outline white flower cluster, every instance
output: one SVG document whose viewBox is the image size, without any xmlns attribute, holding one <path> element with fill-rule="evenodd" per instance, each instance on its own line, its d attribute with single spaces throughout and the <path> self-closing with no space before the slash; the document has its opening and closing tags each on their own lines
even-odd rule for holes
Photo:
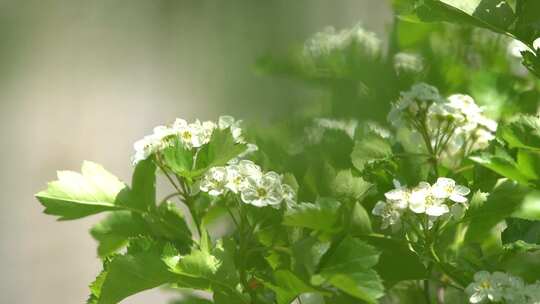
<svg viewBox="0 0 540 304">
<path fill-rule="evenodd" d="M 459 216 L 466 207 L 468 200 L 466 196 L 470 193 L 470 189 L 461 185 L 457 185 L 453 179 L 443 177 L 439 177 L 435 184 L 431 185 L 426 182 L 420 182 L 415 188 L 408 188 L 399 184 L 399 182 L 394 181 L 395 189 L 385 193 L 386 200 L 377 202 L 371 213 L 382 218 L 382 224 L 381 228 L 385 229 L 391 226 L 394 230 L 398 230 L 401 225 L 401 218 L 408 209 L 415 214 L 425 214 L 429 216 L 430 223 L 440 216 L 450 213 L 455 216 Z"/>
<path fill-rule="evenodd" d="M 166 147 L 170 144 L 170 140 L 174 138 L 178 138 L 185 148 L 189 149 L 198 148 L 206 144 L 210 141 L 213 131 L 217 128 L 222 129 L 230 128 L 234 140 L 239 143 L 245 143 L 240 125 L 242 121 L 234 119 L 232 116 L 220 116 L 217 123 L 210 121 L 206 121 L 202 122 L 198 120 L 192 123 L 188 123 L 183 119 L 177 118 L 172 125 L 166 126 L 158 126 L 153 129 L 153 134 L 146 136 L 142 139 L 134 143 L 135 154 L 132 158 L 132 162 L 136 164 L 140 161 L 145 159 L 154 153 Z M 256 150 L 253 146 L 247 149 Z"/>
<path fill-rule="evenodd" d="M 296 193 L 291 187 L 283 182 L 282 176 L 273 171 L 263 172 L 259 166 L 248 160 L 242 160 L 237 163 L 222 167 L 213 167 L 205 174 L 200 183 L 200 190 L 207 193 L 212 196 L 219 196 L 229 192 L 240 196 L 240 198 L 244 203 L 259 207 L 269 206 L 278 206 L 283 200 L 288 204 L 294 204 L 296 199 Z"/>
<path fill-rule="evenodd" d="M 540 281 L 533 284 L 525 284 L 521 278 L 501 272 L 490 273 L 486 271 L 480 271 L 475 274 L 473 282 L 467 286 L 466 291 L 469 297 L 469 302 L 475 304 L 477 303 L 502 302 L 510 304 L 540 304 Z"/>
<path fill-rule="evenodd" d="M 436 88 L 424 83 L 418 83 L 413 86 L 410 91 L 401 92 L 399 100 L 393 104 L 388 117 L 389 122 L 399 130 L 405 128 L 417 134 L 425 133 L 430 140 L 433 150 L 442 154 L 443 158 L 453 159 L 461 150 L 465 156 L 473 151 L 486 148 L 493 138 L 498 124 L 484 115 L 482 110 L 475 102 L 471 96 L 459 94 L 452 95 L 447 98 L 442 97 Z"/>
<path fill-rule="evenodd" d="M 323 31 L 315 34 L 311 39 L 307 41 L 304 47 L 304 55 L 312 57 L 318 57 L 327 55 L 335 51 L 343 50 L 354 44 L 358 46 L 366 55 L 373 56 L 379 54 L 381 47 L 381 42 L 375 33 L 366 30 L 359 25 L 357 25 L 349 29 L 345 29 L 338 32 L 332 27 L 328 27 Z"/>
<path fill-rule="evenodd" d="M 307 142 L 313 144 L 317 144 L 321 142 L 324 136 L 325 130 L 333 130 L 342 131 L 346 134 L 352 139 L 354 139 L 355 133 L 358 126 L 358 121 L 353 119 L 347 120 L 343 119 L 317 118 L 315 118 L 313 125 L 306 127 L 305 130 Z"/>
<path fill-rule="evenodd" d="M 423 59 L 419 54 L 401 52 L 394 55 L 393 61 L 394 65 L 394 69 L 398 74 L 407 73 L 418 73 L 424 70 L 424 64 Z"/>
</svg>

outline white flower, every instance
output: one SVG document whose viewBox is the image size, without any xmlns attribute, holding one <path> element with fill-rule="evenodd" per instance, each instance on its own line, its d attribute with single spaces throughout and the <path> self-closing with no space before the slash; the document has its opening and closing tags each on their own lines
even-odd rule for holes
<svg viewBox="0 0 540 304">
<path fill-rule="evenodd" d="M 227 128 L 230 128 L 231 133 L 236 143 L 244 143 L 245 141 L 242 136 L 242 132 L 241 125 L 242 121 L 240 120 L 235 120 L 235 118 L 231 116 L 225 115 L 224 116 L 220 116 L 218 120 L 218 125 L 219 129 L 223 130 Z"/>
<path fill-rule="evenodd" d="M 304 56 L 311 58 L 317 58 L 329 55 L 334 52 L 344 50 L 354 45 L 365 55 L 372 57 L 376 56 L 380 53 L 382 41 L 377 37 L 375 33 L 366 30 L 359 25 L 357 25 L 350 29 L 345 29 L 338 32 L 332 27 L 327 27 L 321 32 L 316 33 L 313 37 L 306 42 L 304 46 Z"/>
<path fill-rule="evenodd" d="M 353 119 L 349 120 L 343 120 L 323 118 L 318 118 L 314 120 L 316 125 L 317 126 L 323 129 L 322 133 L 326 129 L 335 130 L 339 130 L 344 132 L 352 139 L 354 139 L 355 132 L 358 125 L 358 121 Z"/>
<path fill-rule="evenodd" d="M 132 158 L 132 162 L 135 166 L 139 162 L 148 158 L 152 154 L 154 153 L 158 146 L 158 141 L 155 136 L 149 135 L 151 136 L 146 136 L 142 139 L 139 140 L 134 143 L 134 147 L 135 153 Z"/>
<path fill-rule="evenodd" d="M 259 178 L 252 176 L 247 177 L 247 184 L 245 188 L 241 190 L 241 198 L 244 203 L 253 205 L 259 207 L 270 205 L 279 205 L 283 199 L 283 196 L 281 186 L 281 177 L 277 173 L 270 171 L 259 177 Z"/>
<path fill-rule="evenodd" d="M 378 201 L 377 203 L 371 212 L 374 215 L 380 216 L 382 221 L 381 229 L 385 229 L 391 226 L 395 229 L 401 224 L 401 213 L 399 208 L 393 202 L 389 201 Z"/>
<path fill-rule="evenodd" d="M 401 210 L 395 202 L 389 201 L 378 201 L 372 210 L 372 214 L 378 216 L 382 217 L 382 223 L 381 228 L 386 229 L 391 226 L 396 231 L 401 223 Z"/>
<path fill-rule="evenodd" d="M 413 189 L 412 190 L 409 201 L 409 209 L 416 213 L 424 213 L 428 215 L 437 217 L 449 212 L 448 206 L 444 204 L 444 199 L 441 199 L 434 196 L 431 191 L 431 186 L 425 182 L 421 182 L 418 186 Z"/>
<path fill-rule="evenodd" d="M 389 191 L 384 194 L 387 200 L 394 202 L 395 206 L 400 209 L 404 209 L 407 208 L 411 194 L 411 191 L 404 186 L 401 185 L 398 180 L 393 180 L 394 185 L 396 189 Z"/>
<path fill-rule="evenodd" d="M 505 273 L 495 272 L 493 275 L 486 271 L 478 271 L 474 276 L 475 281 L 467 286 L 466 292 L 469 296 L 469 300 L 471 304 L 481 303 L 486 300 L 494 302 L 502 300 L 503 292 L 502 288 L 507 280 Z"/>
<path fill-rule="evenodd" d="M 434 197 L 441 199 L 449 199 L 452 201 L 459 203 L 466 203 L 468 198 L 464 197 L 470 193 L 470 189 L 464 186 L 458 185 L 456 183 L 453 179 L 443 177 L 439 177 L 436 182 L 431 188 L 431 192 Z"/>
<path fill-rule="evenodd" d="M 409 91 L 401 92 L 398 101 L 393 104 L 388 116 L 388 121 L 395 127 L 399 128 L 411 118 L 415 118 L 421 109 L 426 109 L 433 103 L 439 103 L 443 100 L 437 88 L 425 83 L 418 83 L 413 85 Z"/>
<path fill-rule="evenodd" d="M 540 304 L 540 282 L 536 282 L 536 283 L 525 286 L 523 290 L 523 294 L 526 299 L 525 303 L 530 304 Z"/>
<path fill-rule="evenodd" d="M 424 68 L 423 60 L 421 56 L 417 54 L 401 52 L 395 55 L 393 59 L 394 63 L 394 68 L 398 74 L 405 72 L 406 73 L 417 73 L 421 72 Z"/>
<path fill-rule="evenodd" d="M 228 181 L 227 176 L 227 168 L 223 167 L 214 167 L 209 169 L 202 179 L 200 185 L 200 190 L 206 192 L 212 196 L 218 196 L 222 194 L 227 190 L 226 186 Z"/>
<path fill-rule="evenodd" d="M 292 188 L 292 187 L 287 184 L 282 183 L 281 186 L 281 187 L 283 198 L 288 207 L 295 205 L 296 205 L 296 193 Z"/>
<path fill-rule="evenodd" d="M 237 193 L 241 191 L 246 188 L 248 184 L 247 180 L 248 178 L 259 179 L 263 174 L 260 167 L 252 162 L 247 160 L 242 160 L 237 164 L 227 166 L 227 183 L 226 187 L 234 193 Z"/>
</svg>

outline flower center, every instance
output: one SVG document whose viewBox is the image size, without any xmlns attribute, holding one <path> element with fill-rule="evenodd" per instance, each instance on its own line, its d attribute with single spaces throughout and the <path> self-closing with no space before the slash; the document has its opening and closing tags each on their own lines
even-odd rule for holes
<svg viewBox="0 0 540 304">
<path fill-rule="evenodd" d="M 191 132 L 187 131 L 183 131 L 181 135 L 184 140 L 189 140 L 193 137 L 192 136 Z"/>
<path fill-rule="evenodd" d="M 258 196 L 261 197 L 265 197 L 267 194 L 267 190 L 263 188 L 258 188 L 257 191 Z"/>
</svg>

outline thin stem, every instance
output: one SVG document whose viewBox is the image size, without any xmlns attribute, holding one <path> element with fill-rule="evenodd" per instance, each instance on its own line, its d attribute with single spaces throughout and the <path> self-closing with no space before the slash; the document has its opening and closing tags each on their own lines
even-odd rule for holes
<svg viewBox="0 0 540 304">
<path fill-rule="evenodd" d="M 227 206 L 226 205 L 226 209 L 232 220 L 234 224 L 237 229 L 239 228 L 239 226 L 238 222 L 236 218 L 229 207 Z"/>
<path fill-rule="evenodd" d="M 174 197 L 178 196 L 182 198 L 183 198 L 183 194 L 178 192 L 174 192 L 176 193 L 172 193 L 166 196 L 161 200 L 160 204 L 162 204 L 169 200 L 170 199 Z"/>
<path fill-rule="evenodd" d="M 423 281 L 423 286 L 424 296 L 427 304 L 431 304 L 431 301 L 429 288 L 429 278 Z"/>
</svg>

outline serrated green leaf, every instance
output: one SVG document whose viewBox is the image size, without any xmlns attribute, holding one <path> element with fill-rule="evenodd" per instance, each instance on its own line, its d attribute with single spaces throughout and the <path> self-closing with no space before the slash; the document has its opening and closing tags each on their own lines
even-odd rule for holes
<svg viewBox="0 0 540 304">
<path fill-rule="evenodd" d="M 516 161 L 509 156 L 505 151 L 499 150 L 497 154 L 481 153 L 477 155 L 469 157 L 471 160 L 503 176 L 508 178 L 519 182 L 528 186 L 534 178 L 534 176 L 530 176 L 527 172 L 521 169 Z"/>
<path fill-rule="evenodd" d="M 339 211 L 341 204 L 339 201 L 329 198 L 320 198 L 314 203 L 301 203 L 293 206 L 285 212 L 283 224 L 288 226 L 303 227 L 326 232 L 334 232 L 338 229 Z"/>
<path fill-rule="evenodd" d="M 286 270 L 279 270 L 274 273 L 274 277 L 275 283 L 265 282 L 266 286 L 275 292 L 276 296 L 276 300 L 277 304 L 288 304 L 292 302 L 297 296 L 303 293 L 312 292 L 317 292 L 317 290 L 309 285 L 303 281 L 290 271 Z"/>
<path fill-rule="evenodd" d="M 502 125 L 499 131 L 500 136 L 508 143 L 511 148 L 516 148 L 531 149 L 536 151 L 540 151 L 540 120 L 537 116 L 524 115 L 520 115 L 508 123 Z"/>
<path fill-rule="evenodd" d="M 127 244 L 130 237 L 135 237 L 147 233 L 144 221 L 139 217 L 134 216 L 130 211 L 118 211 L 110 214 L 104 219 L 97 224 L 90 230 L 90 234 L 99 242 L 98 251 L 98 255 L 103 258 L 116 252 Z"/>
<path fill-rule="evenodd" d="M 104 211 L 121 210 L 123 206 L 127 205 L 127 186 L 99 165 L 85 160 L 82 166 L 82 173 L 78 173 L 70 171 L 58 171 L 58 180 L 49 183 L 47 190 L 35 194 L 37 198 L 45 208 L 44 213 L 52 215 L 58 216 L 60 220 L 71 220 L 99 213 Z"/>
<path fill-rule="evenodd" d="M 178 139 L 174 139 L 169 147 L 165 148 L 161 153 L 161 157 L 166 167 L 176 174 L 180 176 L 189 177 L 190 173 L 193 168 L 193 151 L 186 149 L 184 145 L 180 143 Z"/>
<path fill-rule="evenodd" d="M 372 233 L 372 227 L 370 218 L 368 213 L 364 207 L 358 202 L 356 202 L 353 207 L 351 219 L 351 224 L 350 231 L 351 235 L 356 236 L 368 235 L 368 234 Z"/>
<path fill-rule="evenodd" d="M 380 254 L 374 247 L 356 238 L 347 237 L 341 241 L 334 251 L 328 253 L 331 255 L 326 259 L 324 264 L 319 273 L 312 278 L 312 282 L 320 283 L 321 280 L 328 282 L 344 292 L 352 296 L 363 300 L 369 303 L 376 303 L 378 298 L 382 297 L 384 289 L 382 281 L 376 272 L 371 268 L 378 263 Z"/>
<path fill-rule="evenodd" d="M 359 199 L 367 193 L 372 186 L 372 184 L 367 182 L 360 177 L 353 176 L 352 172 L 349 168 L 348 170 L 343 170 L 338 172 L 335 178 L 332 182 L 331 188 L 336 196 L 341 197 L 345 197 L 350 198 L 355 200 Z"/>
<path fill-rule="evenodd" d="M 236 157 L 246 150 L 246 144 L 236 143 L 231 133 L 229 128 L 225 129 L 215 129 L 209 143 L 201 148 L 196 157 L 196 169 L 192 173 L 193 177 L 202 173 L 207 169 L 211 167 L 225 165 L 230 160 Z"/>
<path fill-rule="evenodd" d="M 527 192 L 526 188 L 520 186 L 514 182 L 506 180 L 499 183 L 496 187 L 489 195 L 486 202 L 482 204 L 479 208 L 471 209 L 466 215 L 464 220 L 469 222 L 469 226 L 466 233 L 465 238 L 465 242 L 478 242 L 488 237 L 491 229 L 498 223 L 506 218 L 511 216 L 515 211 L 519 209 L 524 197 Z"/>
<path fill-rule="evenodd" d="M 102 280 L 97 304 L 115 304 L 128 297 L 139 292 L 149 289 L 168 283 L 176 282 L 176 275 L 168 271 L 166 266 L 161 259 L 161 246 L 154 244 L 146 244 L 142 247 L 151 246 L 145 250 L 141 248 L 134 250 L 123 255 L 113 257 L 106 267 L 106 274 L 99 280 Z"/>
<path fill-rule="evenodd" d="M 351 158 L 352 162 L 356 169 L 360 170 L 360 171 L 364 170 L 365 165 L 372 162 L 389 159 L 388 158 L 392 155 L 392 151 L 391 147 L 386 139 L 380 137 L 374 134 L 370 134 L 356 141 L 353 150 L 351 154 Z"/>
</svg>

